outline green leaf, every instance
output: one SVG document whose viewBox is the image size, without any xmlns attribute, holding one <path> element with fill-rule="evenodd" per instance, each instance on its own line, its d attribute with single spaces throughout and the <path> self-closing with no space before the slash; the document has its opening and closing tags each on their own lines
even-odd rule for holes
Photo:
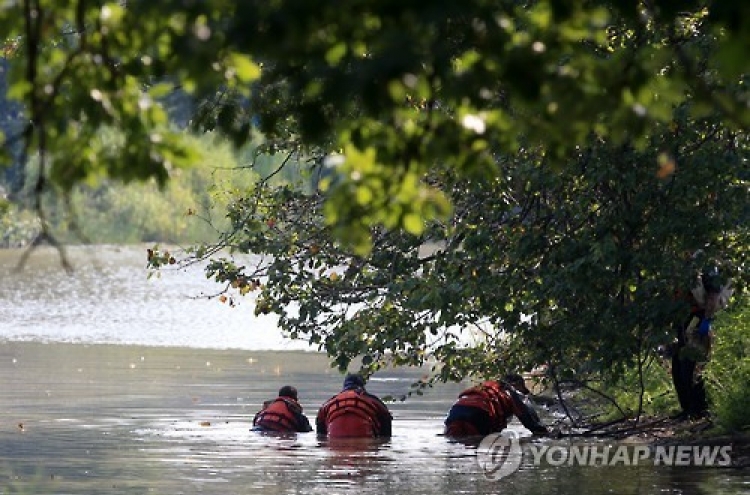
<svg viewBox="0 0 750 495">
<path fill-rule="evenodd" d="M 403 221 L 403 225 L 407 232 L 416 235 L 420 235 L 424 230 L 424 222 L 421 216 L 415 213 L 409 213 L 404 216 Z"/>
<path fill-rule="evenodd" d="M 10 85 L 7 92 L 7 98 L 22 101 L 20 100 L 24 100 L 32 89 L 32 85 L 28 81 L 24 80 L 20 80 Z"/>
<path fill-rule="evenodd" d="M 260 67 L 247 55 L 235 52 L 230 54 L 229 59 L 230 66 L 234 68 L 238 80 L 243 83 L 251 83 L 260 77 L 261 73 Z"/>
<path fill-rule="evenodd" d="M 340 41 L 342 42 L 337 43 L 328 50 L 325 55 L 325 59 L 328 64 L 332 66 L 338 65 L 341 60 L 346 54 L 348 49 L 347 45 L 344 41 Z"/>
</svg>

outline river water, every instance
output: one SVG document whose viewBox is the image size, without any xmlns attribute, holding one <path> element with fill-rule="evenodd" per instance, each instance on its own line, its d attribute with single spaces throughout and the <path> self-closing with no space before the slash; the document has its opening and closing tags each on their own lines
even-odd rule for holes
<svg viewBox="0 0 750 495">
<path fill-rule="evenodd" d="M 15 493 L 54 494 L 256 494 L 320 493 L 397 494 L 473 493 L 556 494 L 750 494 L 750 471 L 731 468 L 639 465 L 587 466 L 532 462 L 531 450 L 551 445 L 550 440 L 531 440 L 519 424 L 512 422 L 505 435 L 521 435 L 522 461 L 517 472 L 495 481 L 478 459 L 476 446 L 452 442 L 441 436 L 443 418 L 462 385 L 442 384 L 424 396 L 389 404 L 394 416 L 393 437 L 387 441 L 331 443 L 311 433 L 276 438 L 249 431 L 252 415 L 284 384 L 296 385 L 306 412 L 312 421 L 320 404 L 340 389 L 341 377 L 322 356 L 301 342 L 288 342 L 276 331 L 272 317 L 254 318 L 250 301 L 233 308 L 220 303 L 192 297 L 217 290 L 197 268 L 165 273 L 160 279 L 146 279 L 144 248 L 76 248 L 70 254 L 76 268 L 74 275 L 65 275 L 53 250 L 35 252 L 22 272 L 13 271 L 21 252 L 0 250 L 0 495 Z M 367 385 L 377 395 L 402 395 L 425 370 L 403 369 L 378 373 Z"/>
</svg>

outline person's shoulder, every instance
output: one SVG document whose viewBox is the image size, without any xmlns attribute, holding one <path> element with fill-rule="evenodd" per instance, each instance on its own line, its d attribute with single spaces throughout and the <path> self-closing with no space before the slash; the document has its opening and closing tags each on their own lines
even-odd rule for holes
<svg viewBox="0 0 750 495">
<path fill-rule="evenodd" d="M 340 392 L 332 396 L 325 400 L 321 406 L 321 408 L 325 407 L 336 400 L 337 399 L 338 399 L 342 392 Z"/>
<path fill-rule="evenodd" d="M 364 395 L 380 404 L 385 407 L 387 408 L 386 404 L 385 403 L 380 397 L 365 390 Z"/>
<path fill-rule="evenodd" d="M 500 381 L 494 380 L 486 380 L 477 385 L 477 389 L 480 394 L 494 396 L 503 394 L 506 390 L 506 384 Z"/>
<path fill-rule="evenodd" d="M 280 397 L 280 398 L 286 405 L 289 409 L 296 410 L 302 410 L 302 407 L 300 403 L 296 400 L 291 398 L 285 397 Z"/>
</svg>

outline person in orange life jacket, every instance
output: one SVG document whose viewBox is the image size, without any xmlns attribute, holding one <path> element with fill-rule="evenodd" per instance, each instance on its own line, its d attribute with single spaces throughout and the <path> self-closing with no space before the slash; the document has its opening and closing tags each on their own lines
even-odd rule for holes
<svg viewBox="0 0 750 495">
<path fill-rule="evenodd" d="M 507 425 L 508 421 L 514 414 L 528 430 L 537 435 L 545 435 L 550 432 L 541 422 L 536 412 L 531 406 L 525 396 L 530 393 L 522 376 L 515 374 L 508 374 L 503 381 L 487 381 L 461 392 L 458 399 L 451 408 L 445 421 L 445 435 L 451 437 L 485 436 L 489 434 L 502 431 Z"/>
<path fill-rule="evenodd" d="M 319 435 L 326 435 L 332 438 L 357 437 L 391 437 L 392 425 L 392 416 L 386 405 L 376 396 L 369 393 L 365 390 L 365 382 L 362 376 L 357 374 L 350 374 L 345 377 L 342 391 L 328 400 L 321 406 L 316 419 L 316 430 Z"/>
<path fill-rule="evenodd" d="M 702 364 L 709 359 L 713 337 L 712 320 L 717 311 L 726 306 L 733 292 L 730 281 L 722 280 L 717 266 L 710 266 L 702 271 L 695 286 L 687 296 L 691 306 L 690 315 L 687 322 L 677 328 L 677 338 L 671 350 L 672 377 L 681 410 L 675 418 L 694 418 L 704 416 L 709 408 L 702 376 Z"/>
<path fill-rule="evenodd" d="M 298 401 L 298 394 L 296 388 L 288 385 L 281 388 L 278 393 L 278 397 L 271 401 L 266 401 L 262 410 L 257 413 L 253 420 L 253 430 L 257 431 L 274 432 L 308 432 L 313 430 L 308 419 L 302 412 L 303 408 Z"/>
</svg>

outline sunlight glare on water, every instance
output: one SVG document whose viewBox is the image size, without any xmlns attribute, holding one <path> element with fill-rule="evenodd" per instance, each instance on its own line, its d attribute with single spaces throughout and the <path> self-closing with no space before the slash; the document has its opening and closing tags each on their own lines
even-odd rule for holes
<svg viewBox="0 0 750 495">
<path fill-rule="evenodd" d="M 22 250 L 0 250 L 0 316 L 0 339 L 58 342 L 105 343 L 158 346 L 176 346 L 224 349 L 311 349 L 307 343 L 283 338 L 276 327 L 276 319 L 269 315 L 255 316 L 252 296 L 240 299 L 240 304 L 235 307 L 201 296 L 216 295 L 223 287 L 206 279 L 201 266 L 192 266 L 182 270 L 165 269 L 159 277 L 147 278 L 145 247 L 96 246 L 67 249 L 76 271 L 72 275 L 65 272 L 54 249 L 46 247 L 37 249 L 22 271 L 17 273 L 13 270 L 22 254 Z"/>
</svg>

